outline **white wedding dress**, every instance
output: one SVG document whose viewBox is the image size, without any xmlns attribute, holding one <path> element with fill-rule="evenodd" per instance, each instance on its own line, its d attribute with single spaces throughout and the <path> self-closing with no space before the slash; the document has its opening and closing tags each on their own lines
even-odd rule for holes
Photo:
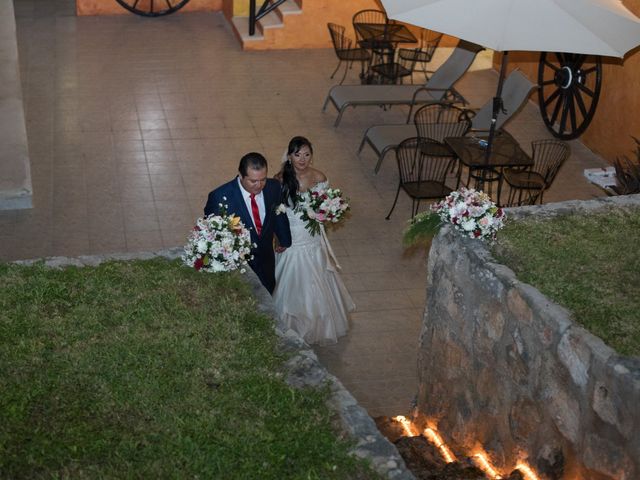
<svg viewBox="0 0 640 480">
<path fill-rule="evenodd" d="M 290 225 L 293 244 L 282 253 L 276 255 L 276 264 L 275 268 L 276 284 L 273 298 L 279 316 L 285 325 L 298 333 L 307 343 L 324 345 L 337 343 L 337 338 L 346 334 L 348 327 L 348 312 L 355 310 L 355 305 L 338 273 L 334 256 L 323 229 L 320 235 L 312 236 L 305 227 L 305 222 L 288 206 L 286 212 Z"/>
</svg>

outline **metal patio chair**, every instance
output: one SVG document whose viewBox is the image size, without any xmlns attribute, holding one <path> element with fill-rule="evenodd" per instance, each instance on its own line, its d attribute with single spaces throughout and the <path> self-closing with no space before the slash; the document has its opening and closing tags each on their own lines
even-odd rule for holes
<svg viewBox="0 0 640 480">
<path fill-rule="evenodd" d="M 413 73 L 415 66 L 415 60 L 409 59 L 398 58 L 397 61 L 375 65 L 372 66 L 372 71 L 378 74 L 389 81 L 389 83 L 398 83 L 403 84 L 406 77 L 412 78 Z"/>
<path fill-rule="evenodd" d="M 537 202 L 542 203 L 544 191 L 550 187 L 561 167 L 570 155 L 570 148 L 567 143 L 554 139 L 532 141 L 532 153 L 534 165 L 523 170 L 508 168 L 503 171 L 504 180 L 509 186 L 507 204 L 511 206 L 524 205 L 531 205 Z"/>
<path fill-rule="evenodd" d="M 412 61 L 413 63 L 412 73 L 418 71 L 423 73 L 426 81 L 429 79 L 429 74 L 433 74 L 433 71 L 428 70 L 428 65 L 431 61 L 436 50 L 443 36 L 443 34 L 433 32 L 422 29 L 420 37 L 420 47 L 412 49 L 410 48 L 402 48 L 398 49 L 398 58 L 403 60 Z M 411 77 L 412 81 L 413 84 L 413 77 Z"/>
<path fill-rule="evenodd" d="M 356 27 L 357 24 L 379 24 L 383 25 L 389 23 L 389 19 L 384 11 L 372 9 L 365 9 L 355 13 L 352 18 L 352 22 L 356 36 L 356 40 L 361 47 L 366 48 L 370 48 L 374 45 L 368 45 L 367 40 L 360 35 L 358 30 Z"/>
<path fill-rule="evenodd" d="M 335 53 L 339 60 L 338 65 L 330 77 L 332 80 L 339 69 L 343 62 L 345 62 L 345 69 L 340 85 L 345 81 L 348 69 L 352 66 L 353 62 L 361 62 L 361 74 L 364 70 L 364 64 L 369 62 L 371 58 L 369 51 L 363 48 L 355 47 L 353 41 L 345 36 L 345 27 L 332 23 L 327 24 L 331 36 Z"/>
<path fill-rule="evenodd" d="M 401 188 L 412 199 L 411 218 L 417 214 L 421 200 L 430 200 L 441 199 L 452 193 L 452 188 L 446 185 L 447 174 L 456 158 L 448 154 L 442 155 L 440 150 L 441 144 L 432 140 L 413 137 L 402 141 L 396 149 L 396 155 L 399 177 L 398 187 L 393 204 L 386 218 L 388 220 L 396 206 Z"/>
</svg>

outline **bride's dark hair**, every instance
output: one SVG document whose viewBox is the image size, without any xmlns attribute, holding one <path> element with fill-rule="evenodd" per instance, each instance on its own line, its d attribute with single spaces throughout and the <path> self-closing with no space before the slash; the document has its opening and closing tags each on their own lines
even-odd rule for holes
<svg viewBox="0 0 640 480">
<path fill-rule="evenodd" d="M 288 156 L 299 152 L 302 147 L 307 146 L 311 154 L 313 154 L 313 149 L 309 140 L 301 136 L 295 136 L 290 140 L 287 151 L 287 158 L 283 164 L 281 171 L 282 181 L 282 203 L 289 204 L 293 206 L 297 206 L 297 196 L 299 189 L 299 183 L 293 165 Z"/>
</svg>

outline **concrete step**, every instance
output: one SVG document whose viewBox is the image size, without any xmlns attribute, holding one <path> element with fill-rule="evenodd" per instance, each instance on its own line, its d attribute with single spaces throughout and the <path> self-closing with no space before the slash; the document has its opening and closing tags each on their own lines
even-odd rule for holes
<svg viewBox="0 0 640 480">
<path fill-rule="evenodd" d="M 278 7 L 282 15 L 296 15 L 302 13 L 302 9 L 295 0 L 288 0 Z"/>
<path fill-rule="evenodd" d="M 263 30 L 273 28 L 280 28 L 284 27 L 284 23 L 277 11 L 279 9 L 276 9 L 260 19 L 258 22 L 261 26 Z"/>
<path fill-rule="evenodd" d="M 243 16 L 234 16 L 232 19 L 232 23 L 235 30 L 239 38 L 242 43 L 246 42 L 261 41 L 264 39 L 260 25 L 257 24 L 255 34 L 252 36 L 249 35 L 249 17 Z"/>
</svg>

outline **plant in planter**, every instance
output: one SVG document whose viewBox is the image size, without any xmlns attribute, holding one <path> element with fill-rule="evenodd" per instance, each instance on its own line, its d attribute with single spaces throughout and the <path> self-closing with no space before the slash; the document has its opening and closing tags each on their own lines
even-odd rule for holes
<svg viewBox="0 0 640 480">
<path fill-rule="evenodd" d="M 616 181 L 617 185 L 613 188 L 616 193 L 623 195 L 640 193 L 640 142 L 637 138 L 632 137 L 636 143 L 635 160 L 630 159 L 626 155 L 616 158 L 614 165 L 616 173 Z"/>
<path fill-rule="evenodd" d="M 443 224 L 449 223 L 464 235 L 472 238 L 493 240 L 498 230 L 503 227 L 505 215 L 502 208 L 497 207 L 486 193 L 463 187 L 453 192 L 443 200 L 430 206 L 430 211 L 419 214 L 414 217 L 404 235 L 405 244 L 412 245 L 435 235 Z"/>
</svg>

